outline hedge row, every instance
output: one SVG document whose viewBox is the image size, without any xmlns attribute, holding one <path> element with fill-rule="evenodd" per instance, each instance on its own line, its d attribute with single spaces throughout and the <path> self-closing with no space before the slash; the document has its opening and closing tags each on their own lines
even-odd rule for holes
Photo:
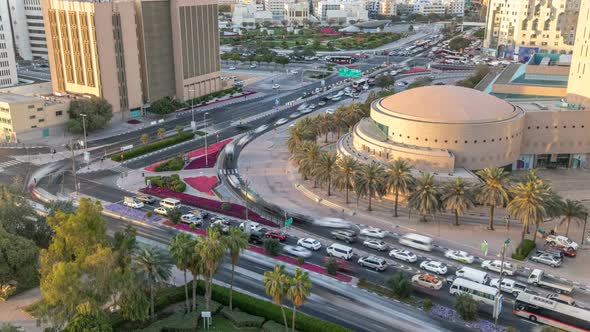
<svg viewBox="0 0 590 332">
<path fill-rule="evenodd" d="M 184 105 L 189 106 L 193 104 L 198 105 L 209 101 L 215 98 L 221 97 L 228 94 L 232 94 L 237 92 L 241 92 L 243 90 L 239 87 L 235 85 L 234 87 L 209 94 L 191 99 L 185 101 Z"/>
<path fill-rule="evenodd" d="M 225 308 L 222 312 L 223 316 L 233 323 L 233 325 L 239 328 L 247 328 L 251 327 L 260 328 L 265 321 L 265 318 L 252 315 L 236 310 L 230 312 L 229 308 Z"/>
<path fill-rule="evenodd" d="M 127 160 L 155 151 L 192 139 L 195 135 L 191 132 L 183 132 L 174 136 L 167 138 L 148 144 L 140 146 L 125 151 L 114 153 L 116 154 L 111 155 L 111 160 L 120 162 L 121 161 Z"/>
<path fill-rule="evenodd" d="M 529 254 L 536 246 L 535 242 L 529 239 L 525 239 L 523 243 L 517 248 L 516 252 L 512 254 L 512 258 L 518 260 L 524 260 Z"/>
<path fill-rule="evenodd" d="M 155 169 L 156 172 L 173 171 L 178 171 L 183 169 L 184 165 L 184 158 L 181 156 L 177 156 L 167 161 L 157 165 Z"/>
<path fill-rule="evenodd" d="M 154 176 L 145 178 L 146 184 L 148 180 L 151 180 L 151 184 L 159 187 L 166 188 L 172 190 L 176 192 L 184 192 L 186 189 L 186 185 L 180 178 L 178 174 L 172 174 L 168 176 Z"/>
<path fill-rule="evenodd" d="M 285 330 L 284 325 L 270 320 L 263 324 L 262 329 L 263 332 L 284 332 Z M 297 329 L 296 332 L 299 332 Z"/>
</svg>

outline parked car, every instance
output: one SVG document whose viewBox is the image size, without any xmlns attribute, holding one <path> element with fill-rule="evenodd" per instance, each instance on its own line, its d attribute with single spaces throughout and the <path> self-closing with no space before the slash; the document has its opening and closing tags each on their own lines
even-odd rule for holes
<svg viewBox="0 0 590 332">
<path fill-rule="evenodd" d="M 312 238 L 302 238 L 304 239 L 299 239 L 296 244 L 305 248 L 310 249 L 315 251 L 320 249 L 322 247 L 321 243 L 317 240 Z"/>
<path fill-rule="evenodd" d="M 227 69 L 232 70 L 236 70 L 236 67 L 235 66 L 231 66 Z"/>
<path fill-rule="evenodd" d="M 332 237 L 336 239 L 341 240 L 347 243 L 351 243 L 356 242 L 357 238 L 356 234 L 354 231 L 344 230 L 336 230 L 331 232 Z"/>
<path fill-rule="evenodd" d="M 376 249 L 374 250 L 384 251 L 388 249 L 388 246 L 384 241 L 380 240 L 373 239 L 369 239 L 365 241 L 364 240 L 363 245 L 369 248 Z"/>
<path fill-rule="evenodd" d="M 424 261 L 420 263 L 420 268 L 440 275 L 444 275 L 448 272 L 448 268 L 447 267 L 444 263 L 437 261 Z"/>
<path fill-rule="evenodd" d="M 428 274 L 415 274 L 411 279 L 412 283 L 431 289 L 439 290 L 441 289 L 443 285 L 443 281 L 439 278 Z"/>
<path fill-rule="evenodd" d="M 290 114 L 289 117 L 289 118 L 293 119 L 298 117 L 302 115 L 302 113 L 297 111 L 295 112 Z"/>
<path fill-rule="evenodd" d="M 280 89 L 281 86 L 278 84 L 274 84 L 272 87 L 272 89 Z"/>
<path fill-rule="evenodd" d="M 256 222 L 250 221 L 249 220 L 250 226 L 250 232 L 260 231 L 260 230 L 262 227 L 262 225 Z M 245 230 L 246 223 L 244 222 L 242 222 L 239 227 L 240 227 L 241 230 Z"/>
<path fill-rule="evenodd" d="M 365 256 L 367 257 L 362 257 L 358 260 L 358 264 L 363 267 L 374 269 L 377 271 L 382 271 L 386 270 L 388 266 L 385 260 L 385 259 L 379 257 L 373 256 Z"/>
<path fill-rule="evenodd" d="M 284 124 L 289 121 L 287 120 L 289 119 L 283 118 L 280 119 L 275 122 L 275 125 L 279 126 Z"/>
<path fill-rule="evenodd" d="M 383 239 L 387 234 L 387 232 L 383 230 L 378 228 L 368 227 L 369 228 L 365 228 L 360 231 L 360 234 L 365 236 Z"/>
<path fill-rule="evenodd" d="M 527 288 L 525 284 L 522 284 L 515 281 L 511 279 L 505 278 L 502 279 L 501 291 L 503 291 L 511 294 L 515 296 L 515 297 L 522 292 L 526 291 Z M 489 285 L 492 287 L 497 288 L 500 279 L 499 278 L 495 278 L 491 280 Z"/>
<path fill-rule="evenodd" d="M 156 200 L 153 196 L 147 195 L 140 195 L 135 197 L 136 200 L 146 204 L 152 205 L 153 204 L 157 201 Z"/>
<path fill-rule="evenodd" d="M 262 244 L 264 239 L 264 235 L 265 233 L 257 231 L 253 231 L 255 232 L 251 232 L 248 240 L 250 243 L 257 244 Z"/>
<path fill-rule="evenodd" d="M 454 250 L 450 249 L 445 252 L 445 257 L 454 260 L 464 263 L 469 264 L 473 263 L 475 259 L 474 256 L 468 254 L 467 252 L 459 250 Z"/>
<path fill-rule="evenodd" d="M 539 263 L 548 265 L 555 268 L 561 266 L 562 262 L 562 260 L 550 254 L 541 254 L 531 257 L 532 262 L 533 261 Z"/>
<path fill-rule="evenodd" d="M 556 245 L 570 249 L 577 250 L 578 250 L 579 245 L 575 242 L 568 238 L 569 237 L 558 235 L 550 235 L 545 238 L 546 243 L 552 245 Z"/>
<path fill-rule="evenodd" d="M 168 214 L 168 209 L 163 207 L 158 207 L 154 209 L 154 213 L 165 216 L 169 215 Z"/>
<path fill-rule="evenodd" d="M 318 106 L 321 107 L 325 106 L 326 105 L 326 101 L 322 100 L 321 99 L 318 103 Z"/>
<path fill-rule="evenodd" d="M 502 272 L 505 275 L 509 275 L 511 276 L 515 274 L 517 269 L 514 265 L 509 262 L 504 262 L 503 266 L 503 270 L 502 268 L 502 264 L 501 260 L 484 260 L 481 265 L 482 268 L 485 269 L 497 272 L 498 273 Z"/>
<path fill-rule="evenodd" d="M 256 68 L 258 66 L 255 64 L 251 64 L 250 67 L 252 69 Z"/>
<path fill-rule="evenodd" d="M 144 207 L 144 204 L 141 202 L 131 197 L 125 197 L 123 203 L 125 206 L 137 209 L 140 209 Z"/>
<path fill-rule="evenodd" d="M 537 255 L 544 254 L 548 254 L 553 256 L 559 259 L 563 259 L 565 255 L 565 254 L 562 250 L 549 247 L 544 247 L 536 250 L 535 254 Z"/>
<path fill-rule="evenodd" d="M 395 248 L 397 249 L 393 249 L 389 252 L 389 256 L 409 263 L 412 263 L 417 261 L 417 257 L 415 254 L 408 250 L 404 249 L 399 249 Z"/>
<path fill-rule="evenodd" d="M 563 255 L 570 257 L 574 257 L 577 255 L 577 251 L 571 248 L 567 247 L 562 247 L 556 244 L 552 244 L 546 243 L 542 249 L 539 250 L 548 249 L 550 249 L 560 251 L 564 254 Z"/>
<path fill-rule="evenodd" d="M 334 114 L 335 112 L 335 110 L 330 108 L 331 109 L 326 109 L 325 113 L 328 114 Z"/>
<path fill-rule="evenodd" d="M 197 217 L 197 216 L 191 213 L 187 214 L 185 214 L 181 215 L 180 221 L 183 223 L 190 224 L 198 225 L 202 225 L 203 220 Z"/>
<path fill-rule="evenodd" d="M 284 232 L 279 230 L 270 230 L 265 233 L 266 238 L 267 237 L 279 239 L 281 242 L 286 240 L 287 236 L 288 235 Z"/>
<path fill-rule="evenodd" d="M 222 219 L 218 219 L 210 223 L 209 228 L 218 228 L 221 232 L 222 233 L 228 233 L 230 224 L 227 220 Z"/>
<path fill-rule="evenodd" d="M 282 248 L 285 253 L 298 257 L 308 258 L 312 256 L 312 252 L 307 249 L 303 247 L 299 246 L 286 245 Z"/>
</svg>

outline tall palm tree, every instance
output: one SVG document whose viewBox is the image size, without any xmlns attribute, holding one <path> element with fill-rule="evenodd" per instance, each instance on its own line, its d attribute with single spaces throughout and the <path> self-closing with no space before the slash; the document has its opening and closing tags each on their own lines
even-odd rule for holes
<svg viewBox="0 0 590 332">
<path fill-rule="evenodd" d="M 531 224 L 536 225 L 543 221 L 546 214 L 545 206 L 545 202 L 549 195 L 549 194 L 544 187 L 540 185 L 539 181 L 528 181 L 526 182 L 521 182 L 514 185 L 510 188 L 510 192 L 513 198 L 507 205 L 507 209 L 510 214 L 521 221 L 523 227 L 522 229 L 520 247 L 521 248 L 524 241 L 526 230 Z M 536 231 L 534 235 L 536 240 Z"/>
<path fill-rule="evenodd" d="M 166 133 L 166 129 L 164 128 L 159 128 L 157 131 L 157 135 L 158 135 L 160 139 L 163 139 L 164 138 Z"/>
<path fill-rule="evenodd" d="M 149 134 L 145 133 L 140 136 L 140 142 L 141 140 L 142 144 L 147 145 L 149 142 L 150 138 Z"/>
<path fill-rule="evenodd" d="M 296 331 L 295 330 L 296 313 L 297 307 L 300 307 L 310 295 L 312 286 L 310 278 L 308 272 L 304 272 L 300 269 L 296 268 L 294 275 L 289 280 L 287 292 L 287 296 L 293 305 L 292 320 L 292 332 Z"/>
<path fill-rule="evenodd" d="M 327 195 L 330 196 L 331 192 L 332 181 L 337 167 L 337 162 L 338 158 L 336 154 L 337 153 L 323 152 L 318 160 L 314 169 L 313 174 L 315 178 L 321 184 L 327 184 Z"/>
<path fill-rule="evenodd" d="M 193 253 L 190 257 L 188 269 L 191 273 L 192 277 L 192 311 L 197 311 L 197 295 L 196 291 L 197 285 L 197 280 L 199 276 L 203 274 L 203 262 L 200 256 L 195 249 L 198 242 L 195 238 L 192 243 Z"/>
<path fill-rule="evenodd" d="M 398 217 L 398 209 L 399 193 L 407 194 L 413 186 L 415 182 L 415 180 L 410 171 L 411 166 L 407 162 L 400 158 L 386 165 L 385 170 L 385 179 L 387 190 L 394 194 L 394 217 Z"/>
<path fill-rule="evenodd" d="M 150 293 L 150 312 L 152 319 L 155 318 L 154 305 L 154 296 L 155 286 L 160 283 L 164 282 L 170 278 L 171 274 L 171 264 L 167 257 L 163 255 L 163 253 L 152 247 L 146 247 L 136 252 L 134 259 L 134 268 L 142 280 L 149 285 Z"/>
<path fill-rule="evenodd" d="M 169 248 L 169 252 L 171 257 L 174 261 L 177 268 L 183 271 L 184 279 L 185 294 L 186 304 L 186 312 L 188 313 L 190 309 L 187 276 L 187 271 L 189 268 L 192 255 L 195 255 L 194 250 L 194 246 L 195 244 L 193 238 L 189 234 L 185 233 L 179 233 L 172 239 Z"/>
<path fill-rule="evenodd" d="M 350 203 L 349 202 L 349 192 L 353 187 L 353 183 L 355 172 L 358 170 L 359 166 L 358 162 L 351 156 L 345 156 L 338 159 L 337 166 L 334 179 L 334 183 L 336 187 L 340 190 L 345 190 L 346 196 L 346 204 Z"/>
<path fill-rule="evenodd" d="M 423 173 L 421 177 L 417 182 L 413 192 L 409 196 L 408 200 L 410 207 L 419 211 L 424 222 L 427 221 L 425 216 L 441 210 L 440 195 L 439 190 L 434 181 L 434 176 L 429 173 Z"/>
<path fill-rule="evenodd" d="M 561 203 L 561 214 L 563 217 L 560 222 L 560 226 L 566 223 L 566 231 L 565 235 L 568 236 L 569 232 L 570 224 L 572 220 L 579 224 L 582 221 L 587 217 L 588 213 L 586 207 L 582 205 L 579 201 L 569 200 L 571 199 L 567 199 Z"/>
<path fill-rule="evenodd" d="M 340 109 L 342 108 L 337 108 L 335 112 L 332 115 L 332 124 L 333 122 L 332 130 L 336 130 L 337 138 L 339 138 L 341 133 L 342 128 L 347 126 L 346 122 L 345 121 L 345 113 Z"/>
<path fill-rule="evenodd" d="M 362 109 L 361 104 L 357 103 L 352 103 L 346 110 L 345 114 L 346 122 L 349 128 L 349 129 L 357 123 L 363 118 L 368 116 L 368 114 Z"/>
<path fill-rule="evenodd" d="M 301 147 L 297 152 L 299 162 L 298 165 L 298 171 L 304 178 L 306 180 L 313 175 L 320 157 L 321 153 L 319 146 L 313 141 L 306 141 Z"/>
<path fill-rule="evenodd" d="M 270 296 L 273 302 L 281 308 L 282 315 L 284 320 L 285 330 L 288 331 L 288 326 L 286 316 L 283 305 L 283 300 L 287 293 L 288 288 L 289 278 L 285 273 L 285 269 L 284 265 L 275 265 L 274 270 L 272 271 L 267 271 L 264 273 L 263 280 L 265 287 L 266 294 Z"/>
<path fill-rule="evenodd" d="M 383 174 L 384 170 L 381 165 L 373 161 L 373 162 L 367 164 L 363 164 L 355 175 L 355 190 L 359 196 L 368 196 L 368 211 L 372 211 L 372 199 L 377 195 L 383 195 L 384 181 Z"/>
<path fill-rule="evenodd" d="M 298 146 L 302 145 L 301 144 L 304 140 L 304 136 L 305 134 L 303 128 L 295 126 L 296 127 L 293 127 L 289 128 L 289 136 L 287 140 L 287 147 L 290 153 L 294 153 Z"/>
<path fill-rule="evenodd" d="M 453 210 L 455 217 L 455 225 L 459 226 L 459 216 L 465 211 L 473 208 L 475 201 L 471 186 L 459 177 L 455 182 L 447 184 L 443 190 L 442 198 L 442 202 L 446 209 Z"/>
<path fill-rule="evenodd" d="M 330 114 L 325 114 L 318 116 L 315 123 L 317 128 L 318 134 L 319 135 L 325 135 L 324 143 L 328 143 L 328 134 L 330 133 L 333 126 L 332 117 Z"/>
<path fill-rule="evenodd" d="M 509 201 L 509 189 L 508 191 L 509 182 L 508 173 L 501 168 L 497 167 L 489 167 L 491 168 L 486 168 L 477 172 L 477 175 L 484 181 L 476 187 L 476 199 L 479 203 L 490 207 L 490 215 L 488 229 L 494 230 L 494 215 L 495 207 L 499 206 L 504 207 Z"/>
<path fill-rule="evenodd" d="M 242 232 L 238 227 L 229 227 L 228 234 L 224 237 L 225 243 L 226 248 L 228 249 L 231 260 L 232 269 L 230 285 L 230 298 L 229 303 L 230 311 L 234 310 L 233 309 L 233 290 L 234 274 L 235 266 L 239 259 L 240 254 L 244 249 L 248 248 L 248 242 L 249 234 Z"/>
<path fill-rule="evenodd" d="M 211 299 L 213 278 L 225 255 L 226 247 L 225 249 L 225 244 L 219 232 L 212 228 L 208 228 L 206 237 L 199 237 L 195 249 L 202 261 L 203 273 L 205 284 L 205 302 L 207 311 L 210 311 L 210 303 Z"/>
</svg>

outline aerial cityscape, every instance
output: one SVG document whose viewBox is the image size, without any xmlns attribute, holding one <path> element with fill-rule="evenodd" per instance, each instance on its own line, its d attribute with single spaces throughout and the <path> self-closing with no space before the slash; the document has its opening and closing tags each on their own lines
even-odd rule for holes
<svg viewBox="0 0 590 332">
<path fill-rule="evenodd" d="M 570 332 L 590 331 L 590 143 L 590 0 L 4 0 L 0 2 L 0 332 L 218 331 L 383 332 L 397 331 Z"/>
</svg>

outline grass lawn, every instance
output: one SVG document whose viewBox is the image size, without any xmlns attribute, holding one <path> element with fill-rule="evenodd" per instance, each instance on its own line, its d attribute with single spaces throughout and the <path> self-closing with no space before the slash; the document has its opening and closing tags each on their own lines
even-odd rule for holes
<svg viewBox="0 0 590 332">
<path fill-rule="evenodd" d="M 195 327 L 197 323 L 197 315 L 193 313 L 189 314 L 177 313 L 158 321 L 141 331 L 146 332 L 158 332 L 163 328 L 189 329 Z M 198 327 L 199 332 L 200 331 L 236 332 L 241 331 L 257 332 L 263 330 L 256 328 L 247 328 L 239 329 L 233 326 L 232 323 L 221 315 L 215 315 L 212 320 L 212 324 L 208 330 L 203 329 L 202 321 Z"/>
<path fill-rule="evenodd" d="M 233 326 L 231 322 L 222 316 L 218 315 L 212 318 L 212 324 L 208 330 L 203 329 L 202 322 L 200 327 L 199 325 L 199 331 L 212 331 L 225 332 L 244 331 L 248 331 L 255 332 L 262 331 L 262 329 L 254 328 L 245 328 L 239 329 Z"/>
</svg>

